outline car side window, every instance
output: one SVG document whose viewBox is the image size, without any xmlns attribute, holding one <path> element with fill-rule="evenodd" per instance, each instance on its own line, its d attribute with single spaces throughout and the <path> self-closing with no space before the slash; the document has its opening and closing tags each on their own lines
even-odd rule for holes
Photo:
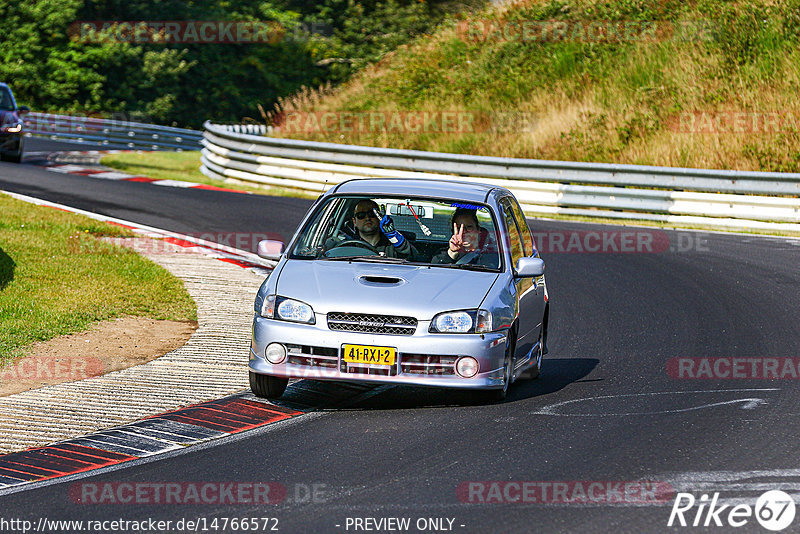
<svg viewBox="0 0 800 534">
<path fill-rule="evenodd" d="M 501 199 L 501 204 L 506 226 L 508 229 L 511 247 L 512 263 L 515 267 L 519 259 L 525 255 L 523 245 L 518 226 L 515 220 L 512 207 L 508 197 Z"/>
<path fill-rule="evenodd" d="M 535 256 L 536 249 L 532 239 L 532 234 L 526 220 L 525 216 L 520 207 L 516 199 L 511 199 L 510 204 L 521 234 L 524 247 L 524 252 L 525 256 Z"/>
<path fill-rule="evenodd" d="M 0 87 L 0 110 L 7 111 L 13 111 L 14 107 L 13 104 L 13 100 L 10 94 L 9 90 L 4 87 Z"/>
</svg>

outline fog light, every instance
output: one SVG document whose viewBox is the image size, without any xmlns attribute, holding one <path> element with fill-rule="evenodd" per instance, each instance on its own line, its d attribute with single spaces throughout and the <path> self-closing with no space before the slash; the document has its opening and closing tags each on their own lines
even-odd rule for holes
<svg viewBox="0 0 800 534">
<path fill-rule="evenodd" d="M 462 377 L 467 378 L 472 378 L 477 374 L 479 370 L 479 366 L 478 362 L 475 358 L 466 356 L 468 357 L 462 357 L 457 360 L 455 368 L 457 373 Z"/>
<path fill-rule="evenodd" d="M 278 343 L 272 343 L 267 346 L 266 351 L 266 358 L 270 363 L 275 364 L 280 364 L 284 362 L 286 358 L 286 350 L 284 346 Z"/>
</svg>

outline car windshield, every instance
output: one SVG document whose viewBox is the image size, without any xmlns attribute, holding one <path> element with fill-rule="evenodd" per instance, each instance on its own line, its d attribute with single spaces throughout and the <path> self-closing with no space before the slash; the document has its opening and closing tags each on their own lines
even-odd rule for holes
<svg viewBox="0 0 800 534">
<path fill-rule="evenodd" d="M 0 87 L 0 111 L 14 111 L 14 106 L 13 99 L 9 90 L 4 87 Z"/>
<path fill-rule="evenodd" d="M 501 266 L 501 244 L 492 212 L 486 205 L 431 198 L 413 198 L 358 196 L 333 196 L 318 207 L 303 229 L 290 254 L 291 259 L 334 261 L 355 261 L 422 264 L 446 268 L 459 268 L 479 270 L 498 270 Z M 400 237 L 381 230 L 380 219 L 388 215 Z"/>
</svg>

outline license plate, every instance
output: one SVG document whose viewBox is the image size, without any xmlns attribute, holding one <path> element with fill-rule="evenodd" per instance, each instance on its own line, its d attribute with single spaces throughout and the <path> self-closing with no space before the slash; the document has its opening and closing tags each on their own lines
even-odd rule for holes
<svg viewBox="0 0 800 534">
<path fill-rule="evenodd" d="M 348 363 L 355 364 L 367 364 L 391 366 L 395 363 L 396 353 L 396 349 L 391 347 L 386 347 L 344 344 L 343 347 L 343 360 Z"/>
</svg>

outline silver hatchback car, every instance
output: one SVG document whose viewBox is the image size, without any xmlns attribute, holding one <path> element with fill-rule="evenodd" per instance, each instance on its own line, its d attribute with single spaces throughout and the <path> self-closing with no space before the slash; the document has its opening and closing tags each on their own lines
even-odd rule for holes
<svg viewBox="0 0 800 534">
<path fill-rule="evenodd" d="M 546 349 L 549 309 L 543 266 L 522 210 L 511 191 L 490 185 L 438 180 L 366 179 L 343 182 L 316 200 L 284 252 L 282 242 L 264 241 L 259 244 L 259 255 L 280 260 L 260 288 L 256 298 L 249 365 L 251 389 L 259 397 L 276 398 L 282 395 L 290 378 L 387 383 L 477 390 L 484 396 L 502 400 L 515 378 L 538 377 Z"/>
</svg>

